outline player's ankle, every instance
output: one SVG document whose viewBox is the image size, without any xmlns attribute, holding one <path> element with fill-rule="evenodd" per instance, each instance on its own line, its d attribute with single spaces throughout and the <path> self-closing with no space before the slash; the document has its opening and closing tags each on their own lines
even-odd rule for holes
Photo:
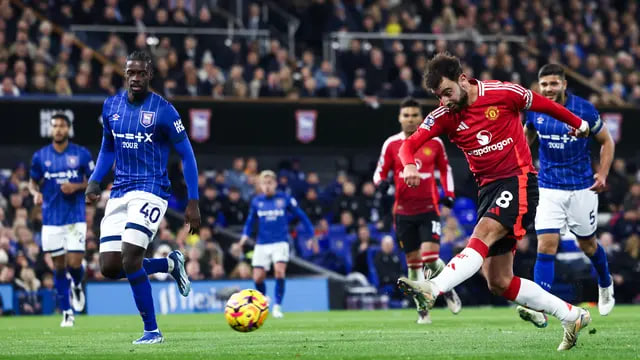
<svg viewBox="0 0 640 360">
<path fill-rule="evenodd" d="M 168 264 L 168 268 L 167 272 L 169 272 L 169 273 L 173 271 L 175 267 L 175 263 L 174 262 L 171 258 L 167 257 Z"/>
</svg>

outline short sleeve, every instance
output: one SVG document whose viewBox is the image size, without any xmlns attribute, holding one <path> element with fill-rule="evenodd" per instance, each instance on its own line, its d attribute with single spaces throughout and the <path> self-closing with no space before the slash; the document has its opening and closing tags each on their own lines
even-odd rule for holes
<svg viewBox="0 0 640 360">
<path fill-rule="evenodd" d="M 525 125 L 528 129 L 533 130 L 535 130 L 535 121 L 536 113 L 531 111 L 528 111 L 526 114 L 525 121 Z"/>
<path fill-rule="evenodd" d="M 185 129 L 179 114 L 173 105 L 167 103 L 164 107 L 160 115 L 159 123 L 166 136 L 174 143 L 178 143 L 187 137 Z"/>
<path fill-rule="evenodd" d="M 590 134 L 595 135 L 599 133 L 602 129 L 603 125 L 603 121 L 602 121 L 599 113 L 592 104 L 588 103 L 590 109 L 586 112 L 584 120 L 588 122 L 590 129 Z"/>
<path fill-rule="evenodd" d="M 533 99 L 533 95 L 530 90 L 525 88 L 520 85 L 505 82 L 498 86 L 498 89 L 502 90 L 506 99 L 508 99 L 513 105 L 516 111 L 528 110 L 531 106 Z"/>
<path fill-rule="evenodd" d="M 43 175 L 41 159 L 38 151 L 33 156 L 32 158 L 30 172 L 30 177 L 35 181 L 39 181 L 41 180 Z"/>
</svg>

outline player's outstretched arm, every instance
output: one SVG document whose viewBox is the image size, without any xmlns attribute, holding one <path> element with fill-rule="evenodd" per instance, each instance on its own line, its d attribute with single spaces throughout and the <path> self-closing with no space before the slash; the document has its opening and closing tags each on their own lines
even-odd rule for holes
<svg viewBox="0 0 640 360">
<path fill-rule="evenodd" d="M 414 154 L 424 143 L 433 138 L 440 135 L 443 131 L 447 117 L 448 110 L 444 107 L 439 107 L 427 116 L 417 131 L 404 141 L 399 150 L 399 157 L 404 167 L 401 176 L 409 187 L 413 187 L 418 186 L 420 182 L 420 177 L 415 162 Z"/>
<path fill-rule="evenodd" d="M 606 181 L 614 156 L 615 148 L 615 144 L 606 126 L 603 126 L 601 130 L 593 137 L 601 144 L 599 167 L 597 171 L 594 175 L 594 183 L 590 188 L 590 190 L 600 193 L 606 189 Z"/>
<path fill-rule="evenodd" d="M 199 231 L 201 220 L 199 206 L 198 177 L 198 171 L 195 156 L 191 145 L 187 137 L 174 144 L 174 147 L 179 154 L 182 160 L 183 169 L 183 173 L 187 187 L 188 197 L 188 204 L 185 210 L 185 223 L 189 224 L 191 234 L 196 233 Z"/>
<path fill-rule="evenodd" d="M 585 137 L 589 135 L 589 130 L 590 130 L 588 122 L 581 119 L 568 110 L 563 106 L 532 91 L 532 101 L 529 110 L 544 113 L 553 117 L 569 125 L 575 129 L 569 132 L 570 134 L 578 137 Z"/>
<path fill-rule="evenodd" d="M 93 203 L 99 199 L 101 192 L 100 183 L 104 177 L 112 168 L 115 158 L 114 143 L 112 135 L 104 128 L 102 143 L 94 171 L 89 179 L 85 192 L 86 203 Z"/>
</svg>

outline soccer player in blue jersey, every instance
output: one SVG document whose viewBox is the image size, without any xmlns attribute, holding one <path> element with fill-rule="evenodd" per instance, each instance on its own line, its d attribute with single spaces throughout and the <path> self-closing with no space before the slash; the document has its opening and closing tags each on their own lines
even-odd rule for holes
<svg viewBox="0 0 640 360">
<path fill-rule="evenodd" d="M 608 315 L 614 307 L 613 287 L 605 251 L 596 241 L 598 197 L 596 194 L 605 190 L 607 177 L 614 155 L 614 143 L 607 129 L 603 124 L 598 112 L 590 102 L 566 91 L 567 84 L 563 68 L 556 64 L 547 64 L 540 69 L 538 78 L 542 95 L 563 105 L 577 116 L 589 123 L 591 136 L 600 144 L 600 161 L 596 174 L 592 171 L 590 153 L 591 138 L 578 138 L 567 135 L 567 125 L 545 114 L 528 111 L 526 119 L 525 133 L 531 146 L 537 135 L 539 139 L 539 159 L 540 163 L 539 186 L 540 198 L 536 214 L 535 224 L 538 240 L 538 253 L 534 271 L 534 281 L 549 292 L 554 281 L 554 262 L 561 234 L 568 229 L 577 237 L 580 248 L 590 259 L 598 274 L 599 294 L 598 307 L 601 315 Z M 521 317 L 539 327 L 546 327 L 547 320 L 544 314 L 519 306 L 518 311 Z"/>
<path fill-rule="evenodd" d="M 249 214 L 239 243 L 242 247 L 247 241 L 257 225 L 256 245 L 254 249 L 252 262 L 253 270 L 253 277 L 256 289 L 266 295 L 266 288 L 264 281 L 272 263 L 274 264 L 274 272 L 276 280 L 275 293 L 275 304 L 271 312 L 275 318 L 283 318 L 281 305 L 285 289 L 285 276 L 287 264 L 289 260 L 288 223 L 287 212 L 297 217 L 302 223 L 307 233 L 314 236 L 314 227 L 307 216 L 300 208 L 295 198 L 276 190 L 277 184 L 276 175 L 273 171 L 265 170 L 259 174 L 259 183 L 262 194 L 255 196 L 251 202 Z"/>
<path fill-rule="evenodd" d="M 85 148 L 69 141 L 69 134 L 71 127 L 71 120 L 65 114 L 54 114 L 51 119 L 52 143 L 40 149 L 33 155 L 30 172 L 29 189 L 36 205 L 42 205 L 42 250 L 51 254 L 54 267 L 54 286 L 56 290 L 58 304 L 63 314 L 62 327 L 72 327 L 74 323 L 74 310 L 79 312 L 84 309 L 85 299 L 81 284 L 84 274 L 82 263 L 85 250 L 86 229 L 85 206 L 83 191 L 87 185 L 87 180 L 93 171 L 94 165 L 90 152 Z M 70 290 L 71 284 L 67 274 L 70 274 L 73 281 L 72 294 L 73 310 L 70 301 Z"/>
<path fill-rule="evenodd" d="M 164 340 L 156 322 L 151 288 L 148 275 L 157 272 L 168 272 L 173 276 L 182 295 L 187 296 L 191 287 L 184 265 L 184 256 L 178 251 L 174 251 L 165 259 L 144 259 L 144 254 L 158 229 L 160 221 L 167 209 L 170 187 L 167 171 L 167 163 L 171 144 L 182 158 L 183 170 L 188 192 L 188 204 L 184 215 L 192 233 L 198 232 L 200 224 L 200 214 L 198 204 L 198 172 L 194 154 L 178 112 L 167 100 L 149 90 L 153 67 L 150 55 L 142 51 L 135 51 L 127 57 L 124 73 L 126 90 L 106 99 L 103 106 L 103 139 L 95 170 L 90 178 L 86 192 L 87 202 L 94 202 L 99 198 L 101 181 L 111 168 L 115 159 L 115 172 L 114 181 L 100 229 L 100 259 L 101 271 L 106 277 L 114 279 L 126 277 L 130 284 L 136 304 L 144 323 L 144 334 L 133 344 L 151 344 L 160 343 Z"/>
</svg>

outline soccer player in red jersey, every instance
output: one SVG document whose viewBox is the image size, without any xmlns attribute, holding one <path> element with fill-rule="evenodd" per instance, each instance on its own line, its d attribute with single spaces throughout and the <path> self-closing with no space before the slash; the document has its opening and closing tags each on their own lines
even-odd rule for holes
<svg viewBox="0 0 640 360">
<path fill-rule="evenodd" d="M 438 54 L 428 64 L 425 74 L 425 86 L 439 98 L 442 105 L 427 116 L 418 130 L 402 144 L 399 155 L 404 166 L 403 173 L 405 182 L 410 186 L 419 186 L 421 179 L 414 158 L 415 151 L 427 141 L 443 133 L 463 151 L 479 185 L 479 219 L 467 247 L 452 260 L 439 275 L 431 280 L 415 281 L 404 278 L 398 279 L 398 285 L 404 292 L 413 296 L 428 307 L 432 307 L 437 297 L 470 277 L 482 268 L 491 291 L 519 304 L 558 317 L 564 328 L 564 337 L 557 350 L 567 350 L 576 345 L 578 332 L 592 321 L 588 311 L 571 305 L 544 290 L 534 282 L 513 276 L 514 243 L 526 234 L 525 228 L 533 222 L 538 201 L 538 189 L 535 171 L 520 119 L 520 111 L 527 110 L 545 113 L 567 124 L 571 134 L 584 138 L 589 132 L 589 125 L 558 104 L 519 85 L 494 81 L 481 81 L 467 77 L 463 72 L 458 58 L 445 54 Z"/>
<path fill-rule="evenodd" d="M 425 272 L 429 273 L 429 277 L 435 277 L 444 269 L 445 263 L 439 258 L 441 229 L 440 214 L 438 205 L 439 197 L 434 174 L 435 169 L 439 169 L 441 182 L 445 195 L 440 201 L 446 207 L 453 207 L 454 189 L 452 173 L 442 141 L 436 137 L 419 146 L 413 154 L 415 164 L 422 180 L 417 187 L 409 187 L 403 180 L 403 164 L 398 155 L 400 147 L 406 138 L 415 133 L 422 119 L 421 105 L 413 98 L 407 98 L 400 105 L 399 121 L 401 125 L 402 131 L 390 137 L 384 142 L 378 164 L 373 177 L 374 183 L 383 190 L 389 186 L 387 179 L 389 172 L 393 170 L 393 179 L 395 186 L 395 200 L 393 211 L 397 240 L 406 257 L 409 280 L 425 280 Z M 444 294 L 449 310 L 456 314 L 461 310 L 461 302 L 454 289 Z M 428 310 L 416 302 L 418 309 L 418 324 L 427 324 L 431 322 Z"/>
</svg>

